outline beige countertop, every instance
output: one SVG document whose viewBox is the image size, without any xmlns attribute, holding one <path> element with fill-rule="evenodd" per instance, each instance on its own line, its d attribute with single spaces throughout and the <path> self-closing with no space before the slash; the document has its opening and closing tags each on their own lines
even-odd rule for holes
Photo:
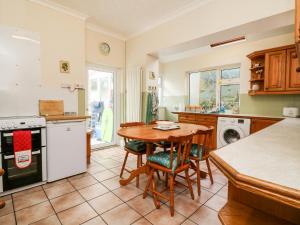
<svg viewBox="0 0 300 225">
<path fill-rule="evenodd" d="M 256 179 L 293 189 L 300 193 L 300 118 L 287 118 L 273 125 L 236 142 L 215 151 L 213 153 L 240 174 L 255 178 Z"/>
<path fill-rule="evenodd" d="M 283 119 L 286 117 L 280 116 L 270 116 L 266 115 L 252 114 L 237 114 L 219 113 L 205 113 L 190 111 L 174 111 L 173 114 L 182 114 L 180 113 L 192 114 L 207 115 L 219 117 L 233 117 L 250 118 L 270 118 L 279 119 Z"/>
<path fill-rule="evenodd" d="M 58 115 L 56 116 L 45 116 L 47 122 L 48 121 L 52 121 L 67 120 L 84 120 L 90 118 L 90 116 L 86 116 L 70 115 Z"/>
</svg>

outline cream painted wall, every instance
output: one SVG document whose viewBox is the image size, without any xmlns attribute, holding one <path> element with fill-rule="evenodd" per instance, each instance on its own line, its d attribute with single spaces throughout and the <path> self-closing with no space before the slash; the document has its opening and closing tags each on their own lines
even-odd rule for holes
<svg viewBox="0 0 300 225">
<path fill-rule="evenodd" d="M 241 94 L 248 92 L 249 88 L 250 70 L 249 72 L 250 64 L 250 60 L 245 56 L 254 51 L 285 45 L 292 44 L 294 43 L 294 34 L 292 33 L 287 34 L 252 42 L 248 41 L 241 43 L 217 48 L 209 50 L 209 51 L 196 56 L 173 62 L 162 64 L 162 69 L 164 89 L 164 96 L 184 96 L 188 95 L 187 84 L 188 82 L 187 71 L 198 71 L 225 65 L 240 64 L 241 72 L 241 85 L 240 90 Z"/>
<path fill-rule="evenodd" d="M 3 25 L 17 27 L 39 33 L 41 42 L 41 65 L 42 85 L 49 87 L 60 87 L 61 83 L 81 84 L 85 83 L 85 21 L 79 19 L 31 2 L 26 0 L 0 0 L 0 24 Z M 61 74 L 59 70 L 59 61 L 63 59 L 69 61 L 71 70 L 70 74 Z"/>
<path fill-rule="evenodd" d="M 215 0 L 207 2 L 207 4 L 163 24 L 128 40 L 126 44 L 126 62 L 127 66 L 133 66 L 138 65 L 145 66 L 147 61 L 147 54 L 165 48 L 214 33 L 257 20 L 294 9 L 294 0 L 276 0 L 276 4 L 274 4 L 274 0 L 250 0 L 252 1 L 244 0 Z"/>
<path fill-rule="evenodd" d="M 88 29 L 86 29 L 86 59 L 87 63 L 100 65 L 110 67 L 121 69 L 125 69 L 125 41 L 120 40 L 106 35 L 99 32 Z M 103 55 L 99 50 L 99 46 L 101 42 L 106 42 L 110 45 L 111 49 L 111 53 L 107 56 Z"/>
</svg>

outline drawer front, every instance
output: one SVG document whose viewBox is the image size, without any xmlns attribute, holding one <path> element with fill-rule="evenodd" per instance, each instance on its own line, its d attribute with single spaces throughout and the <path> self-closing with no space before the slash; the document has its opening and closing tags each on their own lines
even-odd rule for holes
<svg viewBox="0 0 300 225">
<path fill-rule="evenodd" d="M 197 118 L 196 119 L 198 123 L 202 123 L 200 122 L 207 123 L 216 123 L 217 119 L 217 117 L 213 116 L 209 116 L 197 115 Z"/>
<path fill-rule="evenodd" d="M 194 114 L 180 114 L 179 117 L 179 122 L 194 123 L 196 122 L 196 115 Z"/>
</svg>

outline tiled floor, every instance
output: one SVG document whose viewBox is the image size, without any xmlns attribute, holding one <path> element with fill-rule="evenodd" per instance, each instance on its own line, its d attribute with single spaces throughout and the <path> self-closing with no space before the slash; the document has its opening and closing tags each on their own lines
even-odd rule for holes
<svg viewBox="0 0 300 225">
<path fill-rule="evenodd" d="M 87 173 L 82 174 L 55 182 L 10 195 L 2 197 L 6 202 L 6 207 L 0 210 L 0 225 L 11 225 L 15 224 L 22 225 L 28 224 L 41 225 L 71 225 L 75 224 L 94 225 L 110 224 L 123 225 L 129 224 L 140 225 L 152 224 L 163 225 L 183 224 L 188 225 L 220 225 L 217 215 L 218 211 L 225 204 L 227 196 L 227 179 L 217 169 L 213 164 L 212 167 L 215 182 L 212 186 L 208 178 L 201 180 L 202 189 L 201 196 L 193 200 L 190 197 L 189 193 L 185 187 L 181 185 L 176 185 L 175 194 L 175 216 L 170 218 L 169 207 L 169 203 L 164 200 L 160 209 L 155 209 L 152 199 L 149 195 L 145 200 L 141 197 L 146 180 L 146 176 L 140 177 L 140 189 L 135 187 L 135 180 L 130 184 L 126 186 L 120 186 L 118 177 L 123 159 L 125 153 L 119 147 L 92 152 L 92 160 Z M 136 157 L 130 156 L 128 160 L 128 166 L 132 168 L 136 167 Z M 164 182 L 158 182 L 158 187 L 164 187 Z M 196 185 L 194 185 L 194 193 L 197 197 Z M 200 168 L 206 169 L 205 163 Z M 129 176 L 127 172 L 123 176 Z"/>
</svg>

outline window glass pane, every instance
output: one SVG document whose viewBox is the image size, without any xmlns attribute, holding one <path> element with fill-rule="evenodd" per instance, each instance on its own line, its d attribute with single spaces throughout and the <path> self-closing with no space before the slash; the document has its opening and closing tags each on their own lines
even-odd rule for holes
<svg viewBox="0 0 300 225">
<path fill-rule="evenodd" d="M 223 69 L 221 72 L 221 79 L 232 79 L 239 78 L 240 76 L 240 68 L 234 68 L 230 69 Z"/>
<path fill-rule="evenodd" d="M 216 106 L 216 85 L 217 71 L 215 70 L 210 70 L 212 71 L 207 71 L 195 73 L 191 73 L 190 76 L 190 104 L 193 105 L 200 105 L 206 108 L 211 108 Z"/>
<path fill-rule="evenodd" d="M 239 110 L 239 91 L 240 85 L 238 84 L 233 84 L 231 85 L 222 85 L 221 88 L 220 99 L 221 97 L 221 106 L 224 106 L 225 110 L 229 110 L 233 112 L 238 112 Z"/>
</svg>

